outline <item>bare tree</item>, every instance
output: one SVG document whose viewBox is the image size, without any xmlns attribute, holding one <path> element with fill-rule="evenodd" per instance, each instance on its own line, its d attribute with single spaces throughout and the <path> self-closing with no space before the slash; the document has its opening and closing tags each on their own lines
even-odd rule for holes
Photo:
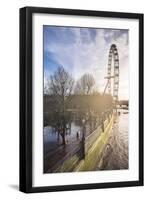
<svg viewBox="0 0 147 200">
<path fill-rule="evenodd" d="M 53 97 L 57 99 L 58 104 L 59 104 L 57 113 L 56 117 L 59 118 L 58 129 L 58 131 L 62 138 L 62 142 L 64 146 L 66 143 L 66 137 L 65 139 L 66 133 L 67 115 L 66 108 L 66 104 L 67 100 L 71 95 L 73 90 L 74 82 L 74 81 L 71 75 L 66 71 L 65 70 L 62 66 L 59 66 L 57 70 L 54 74 L 50 76 L 50 80 L 49 93 L 54 96 Z"/>
<path fill-rule="evenodd" d="M 55 94 L 63 95 L 65 96 L 69 96 L 71 94 L 74 82 L 74 81 L 70 74 L 61 66 L 59 66 L 57 70 L 54 74 L 54 75 L 51 76 L 51 83 L 53 87 Z"/>
<path fill-rule="evenodd" d="M 78 94 L 90 94 L 92 91 L 93 85 L 94 87 L 95 81 L 93 75 L 89 74 L 84 74 L 77 82 L 75 88 L 75 93 Z"/>
<path fill-rule="evenodd" d="M 49 94 L 50 86 L 50 80 L 49 79 L 45 79 L 44 84 L 44 95 L 48 95 Z"/>
</svg>

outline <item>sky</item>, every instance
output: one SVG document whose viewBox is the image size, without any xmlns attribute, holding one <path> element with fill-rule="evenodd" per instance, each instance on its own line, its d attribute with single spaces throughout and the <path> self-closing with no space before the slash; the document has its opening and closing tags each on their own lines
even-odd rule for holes
<svg viewBox="0 0 147 200">
<path fill-rule="evenodd" d="M 66 27 L 52 26 L 44 25 L 43 28 L 44 44 L 43 48 L 44 62 L 44 84 L 46 84 L 47 80 L 53 73 L 57 70 L 58 66 L 62 66 L 74 77 L 75 81 L 79 79 L 83 74 L 88 73 L 92 74 L 95 78 L 96 86 L 100 92 L 103 92 L 107 81 L 107 80 L 103 78 L 107 75 L 108 59 L 109 51 L 111 44 L 116 44 L 118 50 L 119 58 L 119 67 L 120 72 L 119 79 L 119 99 L 129 99 L 129 37 L 129 31 L 127 30 L 106 29 L 100 28 L 90 28 L 70 27 Z"/>
</svg>

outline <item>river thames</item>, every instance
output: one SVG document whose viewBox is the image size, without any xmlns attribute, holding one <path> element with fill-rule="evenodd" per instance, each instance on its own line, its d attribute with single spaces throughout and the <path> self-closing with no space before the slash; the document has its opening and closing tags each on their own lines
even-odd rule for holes
<svg viewBox="0 0 147 200">
<path fill-rule="evenodd" d="M 127 169 L 129 168 L 128 159 L 128 137 L 129 119 L 129 115 L 128 111 L 122 110 L 120 110 L 120 115 L 119 115 L 114 123 L 111 136 L 103 152 L 101 160 L 98 165 L 97 171 L 98 170 L 112 170 Z"/>
</svg>

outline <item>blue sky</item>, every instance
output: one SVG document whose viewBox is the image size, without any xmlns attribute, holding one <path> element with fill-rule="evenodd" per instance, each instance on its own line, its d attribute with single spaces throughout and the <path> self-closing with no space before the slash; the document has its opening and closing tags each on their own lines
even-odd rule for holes
<svg viewBox="0 0 147 200">
<path fill-rule="evenodd" d="M 106 83 L 104 77 L 107 73 L 108 57 L 108 53 L 111 45 L 114 42 L 117 46 L 119 54 L 120 68 L 120 76 L 119 99 L 128 99 L 129 92 L 128 89 L 129 85 L 128 81 L 129 77 L 129 43 L 128 45 L 129 37 L 129 33 L 127 30 L 123 30 L 87 28 L 69 27 L 65 27 L 51 26 L 45 25 L 43 27 L 44 43 L 44 47 L 43 51 L 44 55 L 44 82 L 46 85 L 46 80 L 56 71 L 57 67 L 61 65 L 72 75 L 75 80 L 77 80 L 85 73 L 90 73 L 94 76 L 96 83 L 96 88 L 101 92 L 103 91 Z"/>
</svg>

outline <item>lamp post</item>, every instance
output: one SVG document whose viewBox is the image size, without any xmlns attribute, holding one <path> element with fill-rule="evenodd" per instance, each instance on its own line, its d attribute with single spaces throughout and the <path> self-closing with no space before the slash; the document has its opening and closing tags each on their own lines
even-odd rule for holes
<svg viewBox="0 0 147 200">
<path fill-rule="evenodd" d="M 85 159 L 85 130 L 86 132 L 85 127 L 85 122 L 86 122 L 84 118 L 82 120 L 82 126 L 83 124 L 82 130 L 83 128 L 82 133 L 82 158 Z"/>
<path fill-rule="evenodd" d="M 102 130 L 104 133 L 104 112 L 102 112 Z"/>
</svg>

